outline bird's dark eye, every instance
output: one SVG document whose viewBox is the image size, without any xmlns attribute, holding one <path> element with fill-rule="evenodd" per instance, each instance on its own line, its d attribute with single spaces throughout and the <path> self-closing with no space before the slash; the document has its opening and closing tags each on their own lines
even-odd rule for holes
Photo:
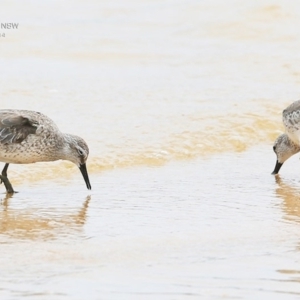
<svg viewBox="0 0 300 300">
<path fill-rule="evenodd" d="M 81 156 L 85 155 L 84 154 L 84 152 L 80 149 L 78 149 L 78 154 Z"/>
</svg>

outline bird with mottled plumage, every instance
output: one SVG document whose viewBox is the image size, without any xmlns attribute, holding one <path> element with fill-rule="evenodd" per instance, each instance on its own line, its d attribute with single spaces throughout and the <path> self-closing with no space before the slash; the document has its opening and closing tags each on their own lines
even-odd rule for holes
<svg viewBox="0 0 300 300">
<path fill-rule="evenodd" d="M 39 162 L 46 162 L 58 160 L 67 160 L 72 162 L 78 166 L 82 174 L 88 189 L 91 189 L 86 165 L 86 161 L 89 153 L 89 149 L 86 143 L 82 138 L 72 134 L 62 133 L 53 121 L 45 115 L 39 112 L 23 110 L 6 109 L 8 110 L 0 110 L 0 161 L 4 162 L 5 166 L 0 177 L 0 179 L 4 184 L 8 193 L 13 193 L 14 191 L 7 177 L 7 169 L 9 164 L 23 164 Z"/>
<path fill-rule="evenodd" d="M 275 168 L 272 174 L 276 175 L 279 171 L 285 161 L 295 154 L 300 152 L 300 100 L 294 102 L 285 109 L 282 114 L 282 118 L 285 129 L 285 133 L 280 135 L 274 142 L 273 149 L 277 157 Z"/>
</svg>

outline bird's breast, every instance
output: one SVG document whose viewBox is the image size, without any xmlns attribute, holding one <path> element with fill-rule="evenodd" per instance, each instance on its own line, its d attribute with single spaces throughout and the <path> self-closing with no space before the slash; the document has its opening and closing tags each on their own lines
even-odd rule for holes
<svg viewBox="0 0 300 300">
<path fill-rule="evenodd" d="M 283 122 L 285 129 L 286 132 L 291 140 L 298 145 L 300 145 L 300 110 L 296 110 L 288 113 L 283 112 Z"/>
<path fill-rule="evenodd" d="M 61 159 L 60 154 L 61 148 L 60 144 L 55 139 L 45 136 L 39 136 L 31 135 L 25 140 L 20 143 L 0 144 L 0 161 L 10 163 L 14 163 L 23 164 L 39 162 L 48 161 L 53 161 Z"/>
</svg>

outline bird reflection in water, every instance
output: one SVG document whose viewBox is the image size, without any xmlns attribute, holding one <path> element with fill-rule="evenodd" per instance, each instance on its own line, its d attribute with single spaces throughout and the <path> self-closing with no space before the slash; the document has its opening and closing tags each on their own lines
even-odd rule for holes
<svg viewBox="0 0 300 300">
<path fill-rule="evenodd" d="M 44 209 L 20 209 L 12 208 L 9 206 L 11 195 L 7 194 L 2 200 L 0 206 L 0 235 L 18 238 L 33 239 L 49 239 L 56 238 L 61 234 L 65 235 L 74 233 L 74 229 L 76 231 L 80 230 L 86 221 L 88 206 L 92 196 L 87 196 L 81 207 L 75 213 L 73 208 L 70 214 L 67 209 L 59 212 L 57 208 L 48 208 L 46 213 Z"/>
<path fill-rule="evenodd" d="M 281 199 L 283 199 L 282 208 L 285 214 L 284 219 L 290 221 L 298 223 L 300 222 L 300 183 L 294 185 L 293 182 L 283 181 L 279 176 L 275 176 L 278 186 L 276 189 L 276 195 Z M 283 279 L 280 281 L 289 282 L 300 282 L 300 270 L 294 269 L 278 269 L 277 272 L 284 275 L 289 275 L 288 279 Z M 300 251 L 299 242 L 296 248 L 296 252 Z M 297 240 L 296 243 L 297 245 Z"/>
<path fill-rule="evenodd" d="M 293 183 L 289 183 L 284 181 L 277 175 L 276 177 L 275 175 L 276 183 L 279 185 L 276 189 L 276 195 L 284 200 L 282 207 L 284 211 L 286 214 L 285 219 L 300 222 L 300 186 L 294 186 Z"/>
</svg>

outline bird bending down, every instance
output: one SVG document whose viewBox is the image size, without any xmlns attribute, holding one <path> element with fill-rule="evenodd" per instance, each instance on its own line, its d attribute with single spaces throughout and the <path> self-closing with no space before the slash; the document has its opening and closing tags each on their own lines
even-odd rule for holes
<svg viewBox="0 0 300 300">
<path fill-rule="evenodd" d="M 274 142 L 273 149 L 277 157 L 277 159 L 274 171 L 272 173 L 273 175 L 277 175 L 284 162 L 288 159 L 293 155 L 300 152 L 300 99 L 291 104 L 284 110 L 282 114 L 284 127 L 286 133 L 280 135 Z"/>
<path fill-rule="evenodd" d="M 82 174 L 88 189 L 92 189 L 90 183 L 86 166 L 86 162 L 89 153 L 89 149 L 85 141 L 81 138 L 75 135 L 62 133 L 51 119 L 44 115 L 38 112 L 25 110 L 17 110 L 10 109 L 6 110 L 0 110 L 0 161 L 5 162 L 5 165 L 0 176 L 0 183 L 4 183 L 7 193 L 14 193 L 13 188 L 7 176 L 7 170 L 10 163 L 19 164 L 23 164 L 39 162 L 55 161 L 60 159 L 70 161 L 78 166 Z"/>
</svg>

